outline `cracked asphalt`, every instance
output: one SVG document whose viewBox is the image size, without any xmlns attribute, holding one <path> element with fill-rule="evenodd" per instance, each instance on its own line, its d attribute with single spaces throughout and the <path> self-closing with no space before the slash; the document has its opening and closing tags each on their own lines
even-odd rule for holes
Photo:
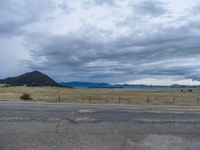
<svg viewBox="0 0 200 150">
<path fill-rule="evenodd" d="M 97 105 L 75 104 L 60 104 L 38 103 L 6 102 L 0 102 L 0 150 L 199 150 L 200 144 L 200 107 L 189 107 L 167 106 L 139 106 L 117 105 Z"/>
</svg>

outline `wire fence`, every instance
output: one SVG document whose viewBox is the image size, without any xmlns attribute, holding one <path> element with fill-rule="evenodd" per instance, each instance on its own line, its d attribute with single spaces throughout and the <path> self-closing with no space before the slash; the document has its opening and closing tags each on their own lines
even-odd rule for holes
<svg viewBox="0 0 200 150">
<path fill-rule="evenodd" d="M 101 96 L 93 95 L 78 96 L 70 97 L 59 95 L 57 99 L 58 99 L 58 102 L 67 102 L 76 103 L 81 102 L 93 104 L 140 104 L 159 105 L 187 105 L 200 105 L 200 97 L 178 97 L 170 96 L 172 97 L 162 96 L 110 96 L 108 97 L 106 94 L 106 96 L 102 95 Z M 52 101 L 55 101 L 55 99 L 52 99 Z"/>
<path fill-rule="evenodd" d="M 192 92 L 170 91 L 137 91 L 133 89 L 77 89 L 54 88 L 48 88 L 40 87 L 42 88 L 13 87 L 8 88 L 0 88 L 0 100 L 19 100 L 22 94 L 26 93 L 30 94 L 34 101 L 56 102 L 77 103 L 103 104 L 130 104 L 160 105 L 181 105 L 192 106 L 200 105 L 200 92 Z"/>
</svg>

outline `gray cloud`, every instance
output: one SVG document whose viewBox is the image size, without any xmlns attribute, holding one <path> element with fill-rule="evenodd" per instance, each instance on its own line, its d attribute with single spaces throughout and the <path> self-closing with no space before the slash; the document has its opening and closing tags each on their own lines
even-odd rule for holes
<svg viewBox="0 0 200 150">
<path fill-rule="evenodd" d="M 76 33 L 62 36 L 53 36 L 44 40 L 43 42 L 39 43 L 39 49 L 33 52 L 33 58 L 43 58 L 44 60 L 39 64 L 34 66 L 35 62 L 29 62 L 33 68 L 43 70 L 47 68 L 50 70 L 55 70 L 67 72 L 64 76 L 57 77 L 61 80 L 67 79 L 70 80 L 85 80 L 115 82 L 122 82 L 133 79 L 137 79 L 143 76 L 150 76 L 154 75 L 167 76 L 173 76 L 178 75 L 187 78 L 191 78 L 198 80 L 200 71 L 196 70 L 197 67 L 200 67 L 200 63 L 195 63 L 200 57 L 200 48 L 198 40 L 200 35 L 193 32 L 193 30 L 199 30 L 196 25 L 189 29 L 188 26 L 192 27 L 192 24 L 189 23 L 178 28 L 173 27 L 168 27 L 159 31 L 160 32 L 146 34 L 142 36 L 131 35 L 127 37 L 119 37 L 105 41 L 101 39 L 96 39 L 91 35 L 87 36 L 87 33 L 79 34 Z M 93 34 L 95 35 L 101 34 L 97 32 Z"/>
<path fill-rule="evenodd" d="M 115 0 L 86 0 L 82 3 L 82 7 L 85 9 L 88 9 L 95 6 L 100 6 L 98 7 L 107 6 L 115 6 Z"/>
<path fill-rule="evenodd" d="M 133 8 L 134 8 L 135 13 L 141 14 L 142 15 L 155 16 L 159 16 L 164 14 L 167 13 L 167 9 L 166 8 L 165 9 L 163 5 L 160 1 L 154 0 L 145 0 L 147 1 L 140 2 L 135 4 Z"/>
<path fill-rule="evenodd" d="M 39 70 L 49 74 L 59 81 L 74 81 L 72 80 L 107 82 L 115 83 L 120 82 L 126 82 L 130 80 L 139 79 L 146 77 L 171 76 L 178 76 L 182 79 L 192 79 L 200 81 L 200 65 L 198 61 L 200 58 L 200 47 L 199 43 L 200 33 L 200 25 L 198 15 L 194 17 L 193 14 L 187 14 L 187 18 L 183 16 L 175 18 L 163 15 L 168 13 L 168 9 L 160 1 L 146 1 L 134 4 L 133 8 L 136 14 L 128 10 L 131 7 L 126 5 L 127 11 L 124 10 L 124 6 L 116 5 L 112 5 L 116 2 L 112 0 L 99 0 L 89 1 L 100 6 L 98 11 L 99 13 L 102 5 L 109 4 L 109 8 L 104 15 L 99 15 L 100 17 L 95 18 L 95 10 L 91 11 L 94 15 L 87 18 L 88 22 L 82 19 L 90 13 L 80 7 L 72 10 L 77 11 L 69 17 L 71 11 L 69 1 L 63 1 L 58 4 L 52 1 L 49 3 L 45 0 L 36 2 L 32 0 L 27 1 L 23 0 L 16 1 L 12 0 L 2 0 L 2 4 L 0 7 L 0 16 L 2 19 L 0 22 L 0 37 L 13 36 L 23 39 L 23 44 L 31 54 L 29 58 L 21 58 L 20 62 L 28 67 L 29 70 Z M 61 32 L 57 32 L 61 24 L 73 22 L 81 24 L 79 29 L 73 31 Z M 51 28 L 52 23 L 47 22 L 52 11 L 59 9 L 55 14 L 60 14 L 54 17 L 55 23 L 60 22 Z M 76 21 L 76 12 L 82 13 L 80 18 L 86 23 Z M 46 30 L 41 29 L 42 33 L 35 30 L 35 23 L 37 28 L 44 27 Z M 114 22 L 104 24 L 105 18 L 108 18 Z M 91 4 L 84 4 L 92 9 Z M 107 7 L 102 7 L 104 11 Z M 179 18 L 185 18 L 183 21 Z M 102 18 L 102 22 L 98 21 Z"/>
<path fill-rule="evenodd" d="M 100 5 L 105 4 L 109 4 L 110 5 L 114 4 L 113 0 L 94 0 L 95 4 L 99 4 Z"/>
<path fill-rule="evenodd" d="M 23 33 L 26 32 L 26 26 L 31 25 L 40 21 L 46 21 L 57 8 L 59 8 L 68 13 L 72 11 L 63 1 L 62 3 L 57 5 L 53 1 L 45 0 L 1 0 L 0 13 L 0 19 L 1 17 L 0 24 L 0 36 L 13 36 L 17 35 L 18 36 Z"/>
</svg>

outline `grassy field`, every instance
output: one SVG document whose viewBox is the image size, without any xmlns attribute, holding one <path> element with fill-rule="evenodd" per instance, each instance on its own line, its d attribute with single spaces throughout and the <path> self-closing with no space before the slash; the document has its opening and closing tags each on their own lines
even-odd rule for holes
<svg viewBox="0 0 200 150">
<path fill-rule="evenodd" d="M 99 103 L 106 104 L 104 103 L 113 104 L 133 104 L 166 105 L 189 105 L 200 106 L 200 92 L 195 92 L 191 93 L 187 92 L 181 92 L 178 90 L 163 90 L 156 89 L 152 90 L 144 89 L 72 89 L 62 88 L 40 87 L 10 87 L 6 88 L 0 87 L 0 100 L 20 100 L 20 96 L 25 93 L 30 94 L 34 100 L 33 101 L 57 102 L 76 103 Z"/>
</svg>

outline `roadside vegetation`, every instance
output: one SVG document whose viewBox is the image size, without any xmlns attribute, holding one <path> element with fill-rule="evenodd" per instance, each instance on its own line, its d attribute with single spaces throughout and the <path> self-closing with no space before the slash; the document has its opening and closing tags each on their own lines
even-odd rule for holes
<svg viewBox="0 0 200 150">
<path fill-rule="evenodd" d="M 33 100 L 33 99 L 30 94 L 24 93 L 21 97 L 20 95 L 20 99 L 23 100 Z"/>
<path fill-rule="evenodd" d="M 5 87 L 0 87 L 0 100 L 30 100 L 34 99 L 34 101 L 55 102 L 78 103 L 89 103 L 112 104 L 133 104 L 156 105 L 189 105 L 193 106 L 200 105 L 200 92 L 194 92 L 196 91 L 191 92 L 185 91 L 184 92 L 179 89 L 167 89 L 163 90 L 157 89 L 152 90 L 146 89 L 71 89 L 63 88 L 41 87 Z M 25 93 L 30 93 L 27 95 L 23 93 Z"/>
</svg>

